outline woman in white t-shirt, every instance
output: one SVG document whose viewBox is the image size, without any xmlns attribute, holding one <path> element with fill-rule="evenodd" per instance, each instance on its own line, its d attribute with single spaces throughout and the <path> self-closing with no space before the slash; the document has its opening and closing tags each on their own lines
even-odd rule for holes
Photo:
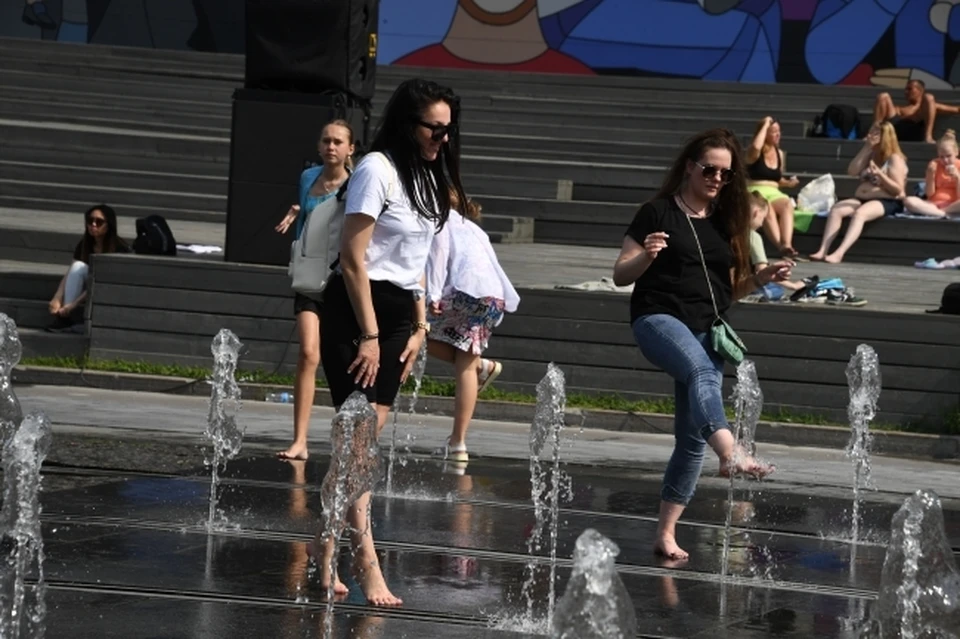
<svg viewBox="0 0 960 639">
<path fill-rule="evenodd" d="M 454 364 L 456 372 L 456 392 L 453 429 L 445 447 L 439 451 L 452 465 L 447 469 L 458 474 L 464 470 L 469 459 L 465 439 L 476 404 L 478 394 L 493 382 L 502 370 L 502 363 L 481 358 L 494 328 L 501 323 L 504 313 L 517 311 L 519 296 L 501 267 L 486 232 L 474 222 L 480 218 L 481 206 L 470 199 L 462 208 L 455 193 L 451 193 L 452 207 L 447 224 L 435 235 L 427 264 L 427 298 L 431 319 L 431 329 L 428 339 L 428 349 L 431 356 Z"/>
<path fill-rule="evenodd" d="M 427 332 L 424 292 L 424 270 L 434 233 L 448 221 L 451 189 L 464 201 L 459 164 L 459 99 L 450 89 L 426 80 L 415 79 L 402 82 L 388 102 L 369 153 L 357 166 L 348 183 L 339 265 L 324 291 L 321 328 L 321 361 L 335 407 L 339 408 L 353 391 L 364 393 L 378 414 L 378 428 L 382 428 L 400 387 L 410 371 Z M 370 492 L 363 494 L 349 511 L 348 522 L 353 531 L 367 531 L 353 536 L 355 576 L 369 602 L 375 605 L 400 605 L 403 601 L 391 593 L 382 575 L 373 543 L 368 513 Z M 323 549 L 322 575 L 327 582 L 334 539 L 324 544 L 319 534 L 313 551 Z M 347 587 L 338 579 L 334 585 L 337 594 L 346 594 Z"/>
</svg>

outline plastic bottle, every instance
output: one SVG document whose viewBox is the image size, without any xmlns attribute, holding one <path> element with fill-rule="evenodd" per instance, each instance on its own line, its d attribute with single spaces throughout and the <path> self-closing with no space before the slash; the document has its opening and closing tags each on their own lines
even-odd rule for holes
<svg viewBox="0 0 960 639">
<path fill-rule="evenodd" d="M 293 401 L 293 394 L 285 391 L 281 392 L 270 393 L 266 395 L 265 400 L 266 402 L 277 403 L 289 403 Z"/>
</svg>

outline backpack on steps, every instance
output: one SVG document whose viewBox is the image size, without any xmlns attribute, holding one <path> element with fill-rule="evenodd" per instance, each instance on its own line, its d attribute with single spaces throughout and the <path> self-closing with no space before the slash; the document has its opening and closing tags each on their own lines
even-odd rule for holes
<svg viewBox="0 0 960 639">
<path fill-rule="evenodd" d="M 165 218 L 159 215 L 152 215 L 136 220 L 136 228 L 137 236 L 133 244 L 133 249 L 136 254 L 147 255 L 153 255 L 176 256 L 177 252 L 176 242 L 172 232 Z"/>
<path fill-rule="evenodd" d="M 815 119 L 812 137 L 855 140 L 861 138 L 861 122 L 859 112 L 855 106 L 840 104 L 830 104 L 825 109 L 822 114 Z"/>
</svg>

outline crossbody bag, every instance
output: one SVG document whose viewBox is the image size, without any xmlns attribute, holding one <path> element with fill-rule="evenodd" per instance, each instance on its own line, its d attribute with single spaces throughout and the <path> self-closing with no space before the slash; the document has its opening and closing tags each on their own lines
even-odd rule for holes
<svg viewBox="0 0 960 639">
<path fill-rule="evenodd" d="M 693 234 L 710 295 L 715 317 L 710 329 L 711 345 L 714 351 L 726 361 L 735 366 L 742 362 L 747 352 L 747 348 L 731 326 L 724 320 L 720 316 L 716 302 L 712 284 L 709 278 L 709 273 L 698 235 L 690 217 L 684 213 Z"/>
</svg>

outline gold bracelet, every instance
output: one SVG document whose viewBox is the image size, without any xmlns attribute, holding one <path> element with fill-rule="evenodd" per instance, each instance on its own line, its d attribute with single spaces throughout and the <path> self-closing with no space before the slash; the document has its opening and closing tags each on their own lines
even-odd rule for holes
<svg viewBox="0 0 960 639">
<path fill-rule="evenodd" d="M 419 330 L 424 330 L 425 334 L 430 334 L 430 326 L 427 322 L 419 321 L 414 324 L 415 332 Z"/>
</svg>

